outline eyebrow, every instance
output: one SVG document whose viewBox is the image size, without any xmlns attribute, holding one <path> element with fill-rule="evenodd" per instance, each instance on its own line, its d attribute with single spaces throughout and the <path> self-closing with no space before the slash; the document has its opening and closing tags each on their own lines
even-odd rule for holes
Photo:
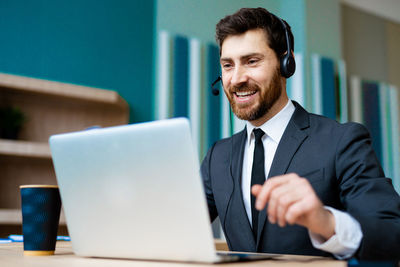
<svg viewBox="0 0 400 267">
<path fill-rule="evenodd" d="M 245 60 L 252 57 L 259 57 L 264 58 L 264 55 L 260 53 L 249 53 L 251 54 L 247 54 L 240 57 L 240 60 Z M 230 61 L 233 59 L 226 57 L 220 59 L 221 63 L 223 61 Z"/>
</svg>

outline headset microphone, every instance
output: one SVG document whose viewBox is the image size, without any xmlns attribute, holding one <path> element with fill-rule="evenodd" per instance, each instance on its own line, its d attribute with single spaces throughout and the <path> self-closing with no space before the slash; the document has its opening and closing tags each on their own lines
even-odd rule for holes
<svg viewBox="0 0 400 267">
<path fill-rule="evenodd" d="M 218 96 L 219 94 L 219 89 L 218 89 L 214 87 L 216 83 L 217 83 L 222 80 L 220 75 L 211 85 L 212 89 L 212 93 L 214 96 Z"/>
</svg>

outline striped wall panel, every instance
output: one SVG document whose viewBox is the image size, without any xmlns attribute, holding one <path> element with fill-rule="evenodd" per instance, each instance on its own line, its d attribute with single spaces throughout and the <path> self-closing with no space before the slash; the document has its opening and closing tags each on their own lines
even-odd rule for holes
<svg viewBox="0 0 400 267">
<path fill-rule="evenodd" d="M 322 115 L 322 84 L 320 56 L 316 54 L 311 55 L 312 73 L 312 112 L 318 114 Z"/>
<path fill-rule="evenodd" d="M 304 89 L 304 66 L 303 55 L 300 53 L 295 53 L 296 69 L 296 70 L 293 76 L 287 80 L 287 92 L 289 99 L 297 101 L 298 103 L 304 107 L 306 106 L 306 93 Z"/>
<path fill-rule="evenodd" d="M 177 36 L 174 38 L 173 59 L 173 90 L 172 94 L 173 104 L 173 117 L 189 117 L 188 99 L 189 100 L 189 52 L 189 42 L 188 38 L 181 36 Z"/>
<path fill-rule="evenodd" d="M 381 113 L 380 120 L 381 139 L 382 151 L 382 165 L 386 176 L 393 177 L 392 159 L 391 156 L 392 156 L 390 143 L 391 137 L 391 130 L 390 132 L 391 126 L 390 110 L 389 93 L 389 89 L 387 85 L 381 82 L 378 86 L 379 101 L 380 115 Z"/>
<path fill-rule="evenodd" d="M 391 136 L 391 143 L 388 145 L 392 148 L 391 151 L 392 155 L 391 155 L 393 171 L 393 184 L 398 193 L 400 194 L 400 134 L 399 119 L 400 121 L 399 114 L 399 97 L 398 93 L 399 89 L 394 86 L 389 86 L 389 91 L 390 107 L 391 129 L 390 128 Z"/>
<path fill-rule="evenodd" d="M 350 102 L 350 120 L 355 122 L 362 123 L 363 123 L 363 116 L 362 109 L 363 111 L 362 97 L 361 80 L 359 77 L 355 76 L 351 76 L 350 81 L 350 93 L 349 93 L 351 101 Z"/>
<path fill-rule="evenodd" d="M 327 117 L 336 120 L 337 116 L 337 103 L 338 103 L 336 95 L 335 82 L 335 76 L 334 61 L 330 59 L 323 57 L 321 60 L 321 67 L 322 89 L 322 114 Z"/>
<path fill-rule="evenodd" d="M 340 122 L 344 123 L 348 121 L 349 120 L 348 101 L 347 77 L 346 66 L 344 60 L 339 60 L 338 63 L 338 76 L 339 96 L 339 104 L 340 102 L 339 108 Z"/>
<path fill-rule="evenodd" d="M 350 92 L 349 96 L 351 101 L 349 101 L 351 107 L 350 111 L 350 120 L 364 124 L 368 129 L 371 135 L 373 147 L 381 163 L 387 177 L 393 178 L 393 183 L 397 191 L 400 192 L 400 150 L 399 141 L 400 135 L 399 128 L 397 88 L 383 83 L 368 81 L 364 81 L 360 78 L 356 76 L 352 76 L 350 80 Z"/>
<path fill-rule="evenodd" d="M 229 104 L 225 98 L 221 87 L 220 96 L 214 96 L 211 91 L 211 83 L 220 75 L 219 54 L 219 48 L 214 44 L 206 44 L 195 38 L 189 38 L 181 35 L 175 36 L 162 30 L 158 35 L 157 56 L 156 62 L 157 66 L 155 96 L 155 119 L 163 119 L 175 117 L 188 117 L 191 123 L 192 135 L 201 159 L 213 143 L 221 138 L 229 136 L 232 132 L 232 128 L 229 121 L 230 112 Z"/>
<path fill-rule="evenodd" d="M 313 105 L 313 111 L 317 114 L 323 115 L 329 118 L 336 120 L 339 113 L 337 109 L 339 102 L 337 98 L 337 94 L 335 82 L 335 66 L 333 60 L 325 57 L 322 57 L 314 53 L 312 56 L 313 91 L 312 89 Z"/>
<path fill-rule="evenodd" d="M 170 85 L 171 53 L 170 51 L 171 47 L 171 43 L 169 34 L 163 30 L 159 34 L 158 39 L 156 64 L 157 68 L 156 71 L 156 75 L 155 100 L 155 119 L 167 119 L 170 115 L 169 110 L 170 102 L 169 98 L 170 92 Z"/>
<path fill-rule="evenodd" d="M 362 88 L 363 92 L 362 96 L 363 110 L 362 109 L 364 125 L 368 128 L 372 138 L 372 145 L 381 163 L 383 163 L 382 146 L 382 139 L 381 116 L 380 99 L 379 88 L 379 84 L 372 82 L 362 81 Z"/>
</svg>

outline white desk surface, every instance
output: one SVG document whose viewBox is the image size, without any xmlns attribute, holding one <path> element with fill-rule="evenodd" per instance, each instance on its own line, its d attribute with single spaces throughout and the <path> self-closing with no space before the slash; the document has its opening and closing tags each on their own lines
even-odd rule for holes
<svg viewBox="0 0 400 267">
<path fill-rule="evenodd" d="M 69 267 L 114 267 L 159 266 L 173 267 L 192 266 L 213 266 L 209 264 L 182 263 L 174 262 L 144 261 L 133 260 L 115 259 L 87 258 L 80 257 L 73 254 L 70 242 L 59 241 L 57 244 L 55 255 L 49 256 L 23 256 L 23 243 L 16 243 L 0 244 L 0 265 L 7 267 L 48 267 L 46 266 Z M 222 264 L 216 266 L 264 266 L 322 266 L 326 267 L 335 266 L 347 266 L 346 261 L 337 261 L 329 258 L 300 256 L 286 255 L 278 260 L 270 260 L 247 262 L 242 262 Z"/>
</svg>

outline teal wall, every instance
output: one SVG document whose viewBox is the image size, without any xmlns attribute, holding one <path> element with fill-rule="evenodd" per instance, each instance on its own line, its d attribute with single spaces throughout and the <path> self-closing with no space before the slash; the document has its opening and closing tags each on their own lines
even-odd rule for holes
<svg viewBox="0 0 400 267">
<path fill-rule="evenodd" d="M 306 26 L 307 30 L 307 48 L 309 52 L 316 53 L 336 60 L 342 58 L 341 43 L 341 25 L 340 0 L 334 0 L 324 1 L 318 0 L 305 0 L 306 8 L 305 19 L 307 22 Z"/>
<path fill-rule="evenodd" d="M 306 50 L 307 46 L 307 30 L 305 17 L 306 13 L 306 6 L 303 0 L 280 0 L 280 10 L 279 14 L 282 18 L 288 22 L 291 27 L 292 32 L 294 36 L 295 44 L 295 52 L 302 52 L 302 53 Z"/>
<path fill-rule="evenodd" d="M 307 21 L 305 25 L 307 30 L 306 39 L 306 45 L 304 50 L 305 60 L 305 75 L 307 99 L 312 100 L 312 80 L 311 55 L 315 53 L 335 60 L 342 59 L 341 38 L 341 25 L 340 0 L 304 0 L 305 8 L 304 20 Z M 309 100 L 306 104 L 306 106 L 309 111 L 313 111 L 312 104 Z"/>
<path fill-rule="evenodd" d="M 152 119 L 153 115 L 152 96 L 152 78 L 154 55 L 155 1 L 151 0 L 144 1 L 136 0 L 37 0 L 33 1 L 19 0 L 0 0 L 0 72 L 15 74 L 117 90 L 131 107 L 131 121 L 143 121 Z"/>
<path fill-rule="evenodd" d="M 235 0 L 158 0 L 157 3 L 157 31 L 165 30 L 173 34 L 179 34 L 191 37 L 196 37 L 205 42 L 215 42 L 215 27 L 219 20 L 225 16 L 233 13 L 243 7 L 263 7 L 275 13 L 279 12 L 280 3 L 276 0 L 253 1 Z"/>
</svg>

